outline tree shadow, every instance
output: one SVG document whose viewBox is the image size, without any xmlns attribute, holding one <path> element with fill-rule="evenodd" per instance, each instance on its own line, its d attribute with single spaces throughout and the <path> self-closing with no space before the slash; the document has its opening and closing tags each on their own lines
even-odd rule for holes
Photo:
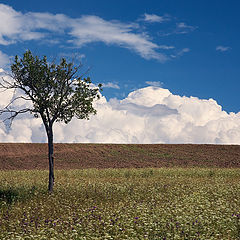
<svg viewBox="0 0 240 240">
<path fill-rule="evenodd" d="M 6 202 L 7 204 L 11 204 L 13 202 L 17 199 L 19 198 L 19 192 L 17 190 L 11 189 L 4 189 L 6 190 L 0 189 L 0 202 Z"/>
<path fill-rule="evenodd" d="M 34 196 L 37 189 L 34 185 L 31 189 L 21 188 L 15 188 L 1 189 L 0 187 L 0 208 L 5 205 L 10 205 L 16 202 L 17 201 L 24 201 L 28 199 L 33 197 Z"/>
</svg>

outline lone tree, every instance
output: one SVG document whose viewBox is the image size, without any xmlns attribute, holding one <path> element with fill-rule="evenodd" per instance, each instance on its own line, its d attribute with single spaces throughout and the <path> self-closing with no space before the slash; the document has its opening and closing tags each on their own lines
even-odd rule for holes
<svg viewBox="0 0 240 240">
<path fill-rule="evenodd" d="M 49 64 L 45 55 L 41 60 L 38 56 L 34 56 L 29 50 L 24 53 L 23 58 L 16 56 L 11 68 L 13 81 L 2 79 L 0 86 L 1 90 L 7 90 L 11 89 L 15 91 L 20 90 L 21 94 L 12 99 L 12 100 L 4 109 L 0 110 L 0 115 L 5 114 L 9 114 L 5 120 L 9 120 L 11 124 L 15 117 L 16 117 L 20 114 L 28 112 L 36 117 L 41 117 L 46 131 L 48 142 L 49 174 L 49 183 L 48 188 L 49 192 L 53 192 L 54 179 L 53 136 L 53 124 L 56 122 L 60 122 L 69 123 L 73 117 L 80 119 L 89 119 L 89 114 L 96 114 L 96 111 L 93 107 L 93 102 L 95 99 L 100 97 L 99 93 L 101 89 L 101 84 L 96 87 L 92 87 L 90 77 L 84 78 L 81 74 L 79 77 L 79 72 L 81 65 L 76 66 L 72 63 L 67 63 L 66 59 L 63 57 L 58 65 L 53 63 Z M 13 109 L 12 106 L 14 102 L 19 99 L 32 102 L 32 107 L 21 109 Z"/>
</svg>

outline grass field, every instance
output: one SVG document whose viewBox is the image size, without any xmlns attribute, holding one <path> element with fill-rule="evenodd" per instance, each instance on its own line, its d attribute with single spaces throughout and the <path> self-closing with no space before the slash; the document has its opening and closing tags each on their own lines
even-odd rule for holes
<svg viewBox="0 0 240 240">
<path fill-rule="evenodd" d="M 0 239 L 118 239 L 225 239 L 240 239 L 240 169 L 212 169 L 194 168 L 190 169 L 172 168 L 152 169 L 112 169 L 98 170 L 94 169 L 82 170 L 62 170 L 56 171 L 56 178 L 55 191 L 51 196 L 47 192 L 47 185 L 48 171 L 0 171 Z"/>
</svg>

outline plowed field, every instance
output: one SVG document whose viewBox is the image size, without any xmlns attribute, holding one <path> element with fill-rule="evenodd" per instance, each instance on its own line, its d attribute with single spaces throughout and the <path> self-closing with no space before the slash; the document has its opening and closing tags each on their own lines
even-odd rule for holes
<svg viewBox="0 0 240 240">
<path fill-rule="evenodd" d="M 55 169 L 71 169 L 94 168 L 140 168 L 151 167 L 155 168 L 164 167 L 206 167 L 229 168 L 240 168 L 240 146 L 236 145 L 206 145 L 184 144 L 164 144 L 140 145 L 126 144 L 54 144 Z M 0 146 L 0 170 L 48 169 L 48 151 L 47 144 L 3 143 Z"/>
</svg>

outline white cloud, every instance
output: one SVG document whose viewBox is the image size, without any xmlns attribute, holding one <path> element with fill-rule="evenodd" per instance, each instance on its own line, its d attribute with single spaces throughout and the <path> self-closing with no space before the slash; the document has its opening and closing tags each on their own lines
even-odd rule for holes
<svg viewBox="0 0 240 240">
<path fill-rule="evenodd" d="M 181 22 L 177 22 L 173 30 L 168 32 L 159 32 L 158 35 L 163 37 L 179 34 L 187 34 L 191 32 L 192 32 L 198 28 L 197 26 L 192 26 L 185 24 L 187 23 Z"/>
<path fill-rule="evenodd" d="M 160 87 L 164 84 L 162 82 L 156 81 L 146 81 L 145 83 L 151 86 L 158 87 Z"/>
<path fill-rule="evenodd" d="M 109 82 L 107 83 L 103 83 L 102 86 L 103 88 L 107 88 L 120 89 L 119 85 L 115 83 Z"/>
<path fill-rule="evenodd" d="M 174 46 L 160 45 L 159 44 L 159 48 L 162 49 L 167 50 L 176 48 Z"/>
<path fill-rule="evenodd" d="M 190 51 L 190 49 L 188 48 L 184 48 L 180 51 L 179 51 L 178 55 L 181 55 Z"/>
<path fill-rule="evenodd" d="M 224 46 L 217 46 L 216 49 L 216 51 L 225 52 L 231 49 L 230 47 Z"/>
<path fill-rule="evenodd" d="M 187 23 L 181 22 L 180 23 L 176 23 L 176 28 L 175 33 L 178 34 L 184 34 L 194 31 L 197 27 L 192 26 L 185 24 Z"/>
<path fill-rule="evenodd" d="M 10 7 L 6 5 L 2 4 L 0 4 L 0 20 L 1 18 L 0 25 L 0 44 L 6 45 L 12 43 L 14 36 L 15 35 L 21 31 L 21 22 L 18 21 L 20 16 L 21 16 L 21 13 L 18 13 Z"/>
<path fill-rule="evenodd" d="M 7 105 L 11 100 L 13 96 L 13 90 L 11 89 L 6 91 L 2 91 L 4 90 L 0 88 L 0 109 L 1 109 Z M 12 80 L 8 74 L 3 70 L 5 69 L 0 68 L 0 82 L 3 83 L 3 77 L 6 80 L 11 82 Z"/>
<path fill-rule="evenodd" d="M 97 16 L 90 15 L 86 15 L 79 18 L 71 18 L 65 15 L 61 14 L 40 13 L 28 12 L 24 14 L 16 11 L 11 7 L 4 4 L 0 4 L 0 44 L 7 45 L 15 43 L 19 41 L 34 40 L 40 40 L 44 39 L 44 41 L 58 42 L 60 37 L 63 36 L 68 38 L 67 42 L 75 44 L 78 47 L 94 42 L 103 42 L 109 45 L 115 45 L 132 50 L 145 59 L 155 59 L 161 62 L 167 61 L 167 56 L 164 54 L 158 51 L 162 47 L 151 41 L 151 38 L 145 32 L 139 32 L 139 26 L 135 23 L 125 23 L 118 21 L 107 21 Z"/>
<path fill-rule="evenodd" d="M 194 29 L 194 27 L 192 26 L 190 26 L 183 22 L 179 22 L 181 23 L 177 23 L 177 27 L 180 28 L 185 28 Z"/>
<path fill-rule="evenodd" d="M 113 143 L 201 143 L 224 144 L 240 144 L 240 113 L 228 113 L 222 110 L 222 108 L 214 99 L 201 99 L 194 97 L 187 97 L 172 94 L 169 90 L 151 86 L 131 92 L 127 97 L 122 100 L 112 99 L 108 101 L 103 97 L 98 101 L 94 103 L 97 110 L 97 115 L 91 117 L 89 121 L 73 119 L 68 125 L 60 123 L 55 123 L 54 134 L 55 142 L 72 142 Z M 42 142 L 46 141 L 45 131 L 40 119 L 35 119 L 30 115 L 26 114 L 14 121 L 11 130 L 6 131 L 5 126 L 0 123 L 0 142 Z M 3 98 L 1 94 L 0 103 L 1 108 L 12 96 L 12 93 L 5 93 Z"/>
<path fill-rule="evenodd" d="M 91 15 L 84 15 L 78 18 L 72 18 L 62 14 L 56 14 L 36 12 L 29 12 L 23 13 L 15 10 L 11 7 L 4 4 L 0 4 L 0 45 L 7 45 L 23 41 L 31 40 L 42 41 L 53 44 L 72 44 L 76 47 L 80 48 L 85 45 L 95 42 L 102 42 L 108 45 L 113 45 L 131 50 L 147 60 L 152 59 L 162 62 L 164 62 L 171 58 L 166 53 L 160 51 L 162 50 L 171 50 L 175 48 L 174 46 L 170 46 L 153 42 L 151 36 L 144 32 L 140 25 L 136 23 L 129 23 L 113 20 L 105 20 L 97 16 Z M 173 34 L 181 34 L 191 32 L 197 28 L 182 22 L 180 22 L 176 24 L 176 29 L 171 33 L 166 33 L 163 35 L 167 36 Z M 140 20 L 148 22 L 162 22 L 167 21 L 171 18 L 167 15 L 161 16 L 154 14 L 149 14 L 145 13 L 143 18 Z M 224 47 L 220 46 L 217 50 L 224 51 Z"/>
<path fill-rule="evenodd" d="M 169 55 L 173 58 L 176 58 L 181 56 L 188 52 L 190 52 L 190 48 L 183 48 L 183 49 L 179 51 L 174 54 Z"/>
<path fill-rule="evenodd" d="M 6 67 L 9 63 L 10 60 L 8 55 L 7 55 L 0 50 L 0 69 Z"/>
<path fill-rule="evenodd" d="M 147 22 L 151 22 L 152 23 L 156 22 L 161 23 L 169 20 L 169 17 L 163 16 L 159 16 L 155 14 L 149 14 L 145 13 L 144 16 L 143 20 Z"/>
<path fill-rule="evenodd" d="M 84 16 L 79 19 L 73 22 L 72 27 L 70 34 L 75 38 L 73 41 L 76 45 L 81 46 L 88 43 L 93 42 L 100 41 L 110 45 L 114 44 L 123 47 L 130 49 L 136 52 L 141 56 L 146 59 L 155 59 L 163 62 L 167 60 L 167 57 L 162 53 L 156 52 L 159 47 L 158 45 L 150 41 L 150 37 L 146 34 L 142 33 L 133 33 L 137 26 L 136 24 L 128 24 L 122 23 L 118 21 L 106 21 L 100 17 L 94 16 Z"/>
<path fill-rule="evenodd" d="M 110 21 L 93 15 L 84 15 L 78 18 L 72 18 L 62 14 L 56 14 L 36 12 L 30 12 L 24 13 L 16 11 L 11 7 L 4 4 L 0 4 L 0 44 L 5 45 L 13 44 L 22 41 L 32 40 L 43 41 L 53 44 L 59 44 L 64 42 L 64 44 L 72 44 L 76 47 L 80 47 L 95 42 L 102 42 L 108 45 L 113 45 L 128 49 L 138 54 L 142 57 L 148 60 L 153 59 L 164 62 L 170 59 L 165 53 L 161 52 L 161 50 L 171 50 L 175 47 L 163 44 L 161 45 L 153 42 L 151 37 L 145 32 L 144 33 L 139 24 L 133 23 L 126 23 L 114 20 Z M 165 35 L 174 34 L 183 34 L 195 30 L 196 27 L 190 26 L 183 22 L 176 23 L 176 28 L 173 33 L 168 33 Z M 145 13 L 142 20 L 148 22 L 162 22 L 170 20 L 168 15 L 160 16 L 154 14 L 149 14 Z M 223 47 L 219 46 L 217 50 L 224 51 Z"/>
<path fill-rule="evenodd" d="M 34 18 L 33 18 L 31 13 L 27 14 L 23 14 L 20 12 L 15 11 L 12 7 L 2 4 L 0 4 L 0 20 L 1 18 L 0 25 L 0 44 L 4 45 L 8 45 L 16 42 L 20 40 L 30 40 L 43 38 L 44 34 L 39 32 L 35 32 L 34 29 L 37 29 L 41 27 L 38 25 L 33 24 Z"/>
</svg>

